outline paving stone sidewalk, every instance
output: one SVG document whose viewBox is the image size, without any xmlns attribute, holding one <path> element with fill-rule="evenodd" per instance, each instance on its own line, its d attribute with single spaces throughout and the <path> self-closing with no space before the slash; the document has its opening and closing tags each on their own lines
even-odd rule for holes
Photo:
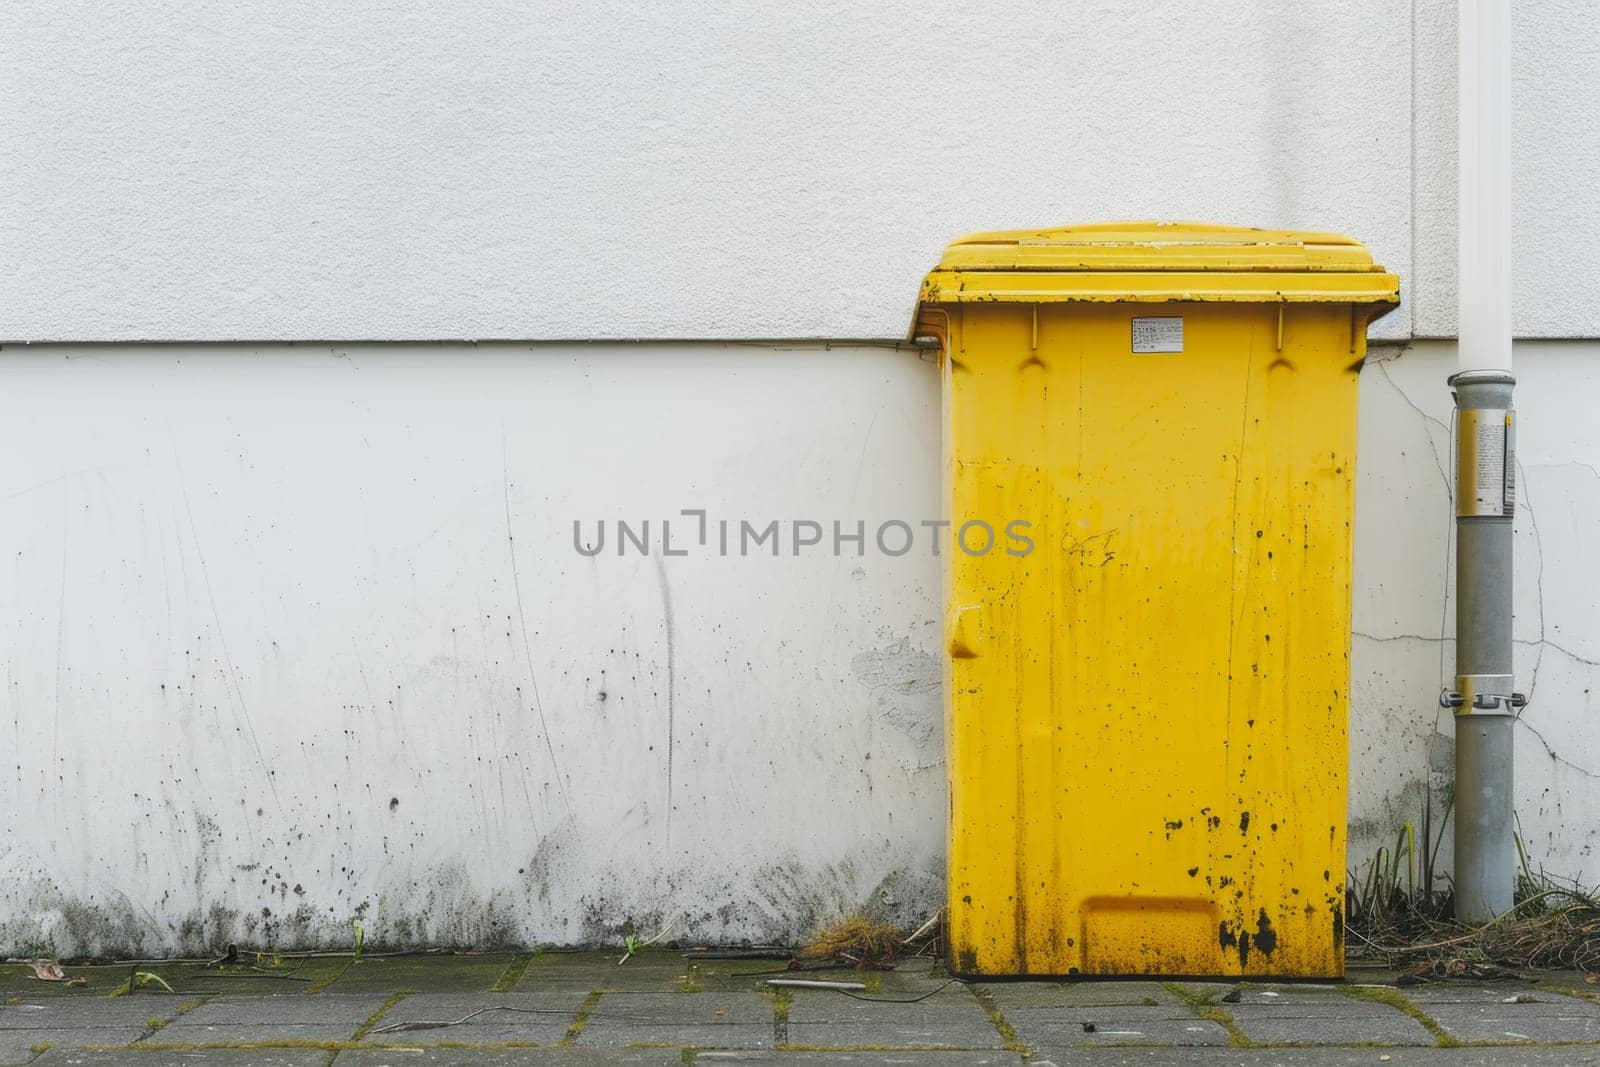
<svg viewBox="0 0 1600 1067">
<path fill-rule="evenodd" d="M 687 961 L 672 953 L 652 951 L 618 966 L 615 957 L 573 953 L 271 958 L 214 968 L 191 964 L 68 968 L 81 985 L 40 983 L 27 967 L 0 966 L 0 1065 L 137 1064 L 257 1064 L 275 1067 L 397 1067 L 476 1064 L 621 1065 L 924 1065 L 934 1067 L 1215 1064 L 1243 1067 L 1367 1065 L 1600 1064 L 1600 989 L 1575 975 L 1399 988 L 1358 972 L 1342 983 L 1070 982 L 956 982 L 924 960 L 890 973 L 804 975 L 869 983 L 864 994 L 766 987 L 782 960 Z M 136 970 L 159 977 L 127 989 Z"/>
</svg>

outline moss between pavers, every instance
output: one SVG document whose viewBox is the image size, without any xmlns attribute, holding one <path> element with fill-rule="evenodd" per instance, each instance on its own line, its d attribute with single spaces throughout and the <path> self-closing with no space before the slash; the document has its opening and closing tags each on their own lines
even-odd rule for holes
<svg viewBox="0 0 1600 1067">
<path fill-rule="evenodd" d="M 210 996 L 202 996 L 197 999 L 183 1001 L 176 1005 L 171 1019 L 160 1016 L 150 1016 L 145 1020 L 146 1032 L 142 1037 L 147 1038 L 167 1027 L 172 1021 L 185 1015 L 199 1007 L 207 1001 Z"/>
<path fill-rule="evenodd" d="M 385 1044 L 381 1045 L 365 1044 L 356 1047 L 367 1049 L 380 1049 L 389 1050 L 411 1048 L 470 1050 L 477 1049 L 486 1050 L 509 1049 L 543 1049 L 557 1047 L 535 1042 L 510 1040 L 490 1043 L 441 1040 L 431 1042 L 425 1046 L 408 1046 L 400 1044 Z"/>
<path fill-rule="evenodd" d="M 410 990 L 399 990 L 390 995 L 367 1019 L 363 1021 L 352 1036 L 352 1040 L 359 1041 L 365 1038 L 381 1019 L 397 1004 L 409 994 Z"/>
<path fill-rule="evenodd" d="M 129 1051 L 133 1052 L 156 1051 L 254 1050 L 282 1048 L 317 1049 L 335 1051 L 362 1048 L 369 1049 L 379 1047 L 347 1041 L 322 1041 L 310 1039 L 283 1038 L 257 1041 L 186 1042 L 141 1042 L 131 1045 L 90 1044 L 81 1047 L 91 1051 Z"/>
<path fill-rule="evenodd" d="M 793 1003 L 795 990 L 791 988 L 762 985 L 757 990 L 758 995 L 770 1001 L 773 1011 L 774 1045 L 779 1048 L 788 1044 L 788 1032 L 790 1011 Z"/>
<path fill-rule="evenodd" d="M 1433 1036 L 1436 1047 L 1447 1048 L 1460 1046 L 1461 1042 L 1444 1030 L 1440 1024 L 1396 988 L 1381 986 L 1361 985 L 1341 987 L 1341 992 L 1352 997 L 1386 1005 L 1408 1015 L 1421 1025 Z"/>
<path fill-rule="evenodd" d="M 661 967 L 682 968 L 692 961 L 682 959 L 682 954 L 674 950 L 646 949 L 632 954 L 625 963 L 619 963 L 623 955 L 621 950 L 607 951 L 554 949 L 536 951 L 530 967 L 534 973 L 542 972 L 563 973 L 575 970 L 586 973 L 598 969 L 648 970 Z"/>
<path fill-rule="evenodd" d="M 586 996 L 560 1044 L 561 1048 L 573 1046 L 586 1027 L 603 994 L 597 991 L 592 991 Z"/>
<path fill-rule="evenodd" d="M 488 992 L 494 986 L 517 957 L 510 954 L 417 954 L 389 956 L 368 956 L 352 961 L 334 980 L 320 987 L 319 991 L 328 989 L 341 993 L 364 992 L 391 992 L 402 989 L 420 992 Z"/>
<path fill-rule="evenodd" d="M 533 958 L 532 954 L 518 956 L 513 959 L 490 988 L 491 992 L 501 993 L 509 991 L 522 977 Z"/>
<path fill-rule="evenodd" d="M 965 986 L 971 993 L 1001 1038 L 1005 1049 L 1026 1056 L 1031 1054 L 1031 1049 L 1022 1042 L 1015 1030 L 1006 1019 L 989 991 L 974 985 Z"/>
<path fill-rule="evenodd" d="M 1180 998 L 1197 1018 L 1213 1022 L 1222 1027 L 1228 1034 L 1229 1047 L 1244 1048 L 1257 1047 L 1255 1043 L 1238 1027 L 1231 1015 L 1206 993 L 1190 990 L 1176 982 L 1162 982 L 1162 987 Z"/>
<path fill-rule="evenodd" d="M 326 972 L 306 987 L 303 991 L 306 995 L 317 995 L 337 981 L 354 962 L 352 958 L 338 962 L 338 966 Z"/>
<path fill-rule="evenodd" d="M 557 1047 L 529 1041 L 472 1042 L 460 1041 L 434 1041 L 425 1046 L 368 1043 L 349 1040 L 324 1040 L 284 1038 L 249 1041 L 175 1042 L 143 1042 L 127 1045 L 93 1044 L 80 1046 L 86 1050 L 100 1052 L 181 1052 L 225 1050 L 313 1049 L 335 1052 L 354 1051 L 393 1051 L 397 1049 L 439 1048 L 461 1050 L 544 1049 Z"/>
<path fill-rule="evenodd" d="M 833 1045 L 791 1043 L 776 1047 L 776 1051 L 791 1052 L 837 1052 L 841 1053 L 860 1052 L 942 1053 L 981 1052 L 993 1053 L 994 1048 L 976 1049 L 966 1049 L 944 1045 L 905 1045 L 871 1044 Z M 1009 1049 L 1024 1055 L 1032 1054 L 1016 1049 Z"/>
<path fill-rule="evenodd" d="M 786 961 L 775 959 L 699 960 L 685 959 L 675 951 L 645 950 L 619 965 L 620 953 L 576 952 L 538 952 L 523 970 L 513 988 L 524 990 L 545 985 L 581 986 L 587 989 L 614 992 L 678 991 L 691 992 L 744 990 L 758 985 L 762 978 L 783 972 Z"/>
</svg>

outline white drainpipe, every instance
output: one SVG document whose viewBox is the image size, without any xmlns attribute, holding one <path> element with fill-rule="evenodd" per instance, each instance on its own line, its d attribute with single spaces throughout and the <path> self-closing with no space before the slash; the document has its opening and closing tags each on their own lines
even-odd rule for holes
<svg viewBox="0 0 1600 1067">
<path fill-rule="evenodd" d="M 1512 753 L 1514 716 L 1526 701 L 1514 691 L 1512 672 L 1512 528 L 1514 505 L 1514 455 L 1510 243 L 1510 0 L 1459 0 L 1459 370 L 1450 380 L 1457 408 L 1456 503 L 1456 687 L 1441 699 L 1456 712 L 1455 851 L 1455 916 L 1465 922 L 1482 923 L 1512 907 L 1515 860 L 1512 808 Z"/>
</svg>

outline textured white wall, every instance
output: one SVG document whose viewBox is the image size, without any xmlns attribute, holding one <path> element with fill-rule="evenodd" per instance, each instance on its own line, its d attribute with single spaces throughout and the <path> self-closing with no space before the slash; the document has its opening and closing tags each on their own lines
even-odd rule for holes
<svg viewBox="0 0 1600 1067">
<path fill-rule="evenodd" d="M 1595 122 L 1595 100 L 1600 97 L 1600 6 L 1586 0 L 1545 0 L 1513 4 L 1513 224 L 1514 330 L 1521 337 L 1568 338 L 1600 336 L 1600 305 L 1592 279 L 1600 272 L 1600 168 L 1600 125 Z M 1415 0 L 1414 127 L 1414 259 L 1408 291 L 1416 335 L 1452 338 L 1456 329 L 1456 0 Z"/>
<path fill-rule="evenodd" d="M 945 804 L 939 696 L 938 561 L 920 550 L 901 558 L 579 557 L 571 546 L 571 519 L 673 517 L 684 506 L 750 519 L 932 517 L 938 510 L 937 374 L 915 353 L 887 349 L 694 345 L 276 346 L 90 346 L 0 350 L 0 602 L 8 606 L 0 669 L 0 922 L 0 952 L 194 952 L 230 940 L 283 945 L 344 940 L 358 915 L 374 942 L 613 941 L 625 920 L 648 926 L 681 914 L 691 940 L 794 938 L 817 917 L 866 903 L 901 919 L 930 912 L 940 899 Z M 1419 817 L 1431 770 L 1450 769 L 1450 724 L 1435 702 L 1451 663 L 1443 643 L 1449 345 L 1376 350 L 1362 381 L 1352 705 L 1352 864 Z M 1518 679 L 1534 698 L 1518 732 L 1518 816 L 1535 861 L 1592 881 L 1600 811 L 1600 744 L 1591 728 L 1600 676 L 1600 580 L 1591 546 L 1600 515 L 1600 440 L 1585 412 L 1600 383 L 1600 345 L 1547 343 L 1519 351 L 1523 509 L 1518 514 Z"/>
<path fill-rule="evenodd" d="M 902 337 L 921 277 L 949 240 L 965 232 L 1134 216 L 1345 230 L 1370 242 L 1381 261 L 1410 281 L 1410 7 L 1348 0 L 1296 6 L 1261 0 L 936 4 L 602 3 L 340 4 L 282 0 L 220 5 L 25 0 L 0 7 L 0 238 L 12 268 L 0 273 L 0 338 L 15 340 Z M 1378 327 L 1405 336 L 1407 309 Z"/>
</svg>

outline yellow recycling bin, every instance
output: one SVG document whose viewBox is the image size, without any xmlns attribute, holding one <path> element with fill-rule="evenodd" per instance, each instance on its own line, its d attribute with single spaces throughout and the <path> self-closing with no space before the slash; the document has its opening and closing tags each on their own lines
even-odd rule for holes
<svg viewBox="0 0 1600 1067">
<path fill-rule="evenodd" d="M 1338 975 L 1342 973 L 1353 486 L 1358 377 L 1368 323 L 1398 303 L 1398 280 L 1347 237 L 1214 226 L 1140 223 L 973 235 L 953 244 L 923 284 L 915 332 L 943 341 L 946 494 L 953 530 L 978 524 L 946 554 L 947 755 L 951 794 L 948 888 L 950 962 L 960 975 Z M 982 526 L 1022 534 L 989 545 Z"/>
</svg>

